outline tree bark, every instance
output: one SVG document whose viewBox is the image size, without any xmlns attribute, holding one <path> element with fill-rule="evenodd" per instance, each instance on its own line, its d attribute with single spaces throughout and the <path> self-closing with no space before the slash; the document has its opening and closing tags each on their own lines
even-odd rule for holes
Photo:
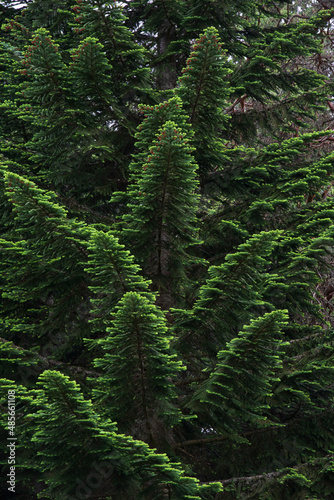
<svg viewBox="0 0 334 500">
<path fill-rule="evenodd" d="M 173 89 L 176 85 L 176 66 L 175 55 L 171 55 L 165 58 L 164 57 L 167 51 L 170 44 L 175 37 L 175 25 L 170 22 L 169 19 L 166 19 L 159 30 L 157 43 L 158 55 L 159 58 L 163 58 L 163 60 L 158 63 L 157 67 L 158 75 L 157 80 L 158 88 L 161 90 Z"/>
</svg>

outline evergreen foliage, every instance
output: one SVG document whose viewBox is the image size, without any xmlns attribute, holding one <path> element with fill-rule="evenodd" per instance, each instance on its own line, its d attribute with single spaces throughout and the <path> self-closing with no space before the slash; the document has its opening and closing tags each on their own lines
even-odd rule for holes
<svg viewBox="0 0 334 500">
<path fill-rule="evenodd" d="M 102 371 L 103 375 L 97 382 L 99 388 L 96 392 L 104 399 L 111 399 L 113 408 L 111 418 L 117 418 L 120 426 L 128 431 L 132 426 L 138 434 L 138 421 L 143 427 L 142 433 L 146 436 L 146 441 L 157 446 L 156 441 L 164 436 L 155 436 L 157 430 L 151 427 L 158 425 L 159 419 L 172 418 L 173 413 L 177 422 L 176 411 L 169 405 L 175 397 L 175 387 L 172 383 L 172 379 L 180 369 L 180 363 L 173 360 L 169 345 L 170 339 L 167 335 L 167 329 L 163 315 L 152 302 L 135 292 L 127 292 L 119 303 L 111 328 L 107 328 L 108 336 L 98 341 L 105 353 L 103 358 L 95 359 L 94 365 Z M 160 434 L 162 429 L 157 428 Z"/>
<path fill-rule="evenodd" d="M 23 398 L 26 404 L 24 415 L 24 419 L 29 421 L 30 447 L 26 463 L 29 468 L 36 468 L 43 480 L 47 485 L 43 492 L 44 498 L 69 499 L 87 495 L 94 490 L 94 495 L 110 497 L 116 494 L 126 498 L 142 497 L 148 499 L 163 500 L 166 490 L 172 499 L 200 499 L 201 488 L 196 480 L 183 475 L 178 465 L 171 463 L 165 454 L 158 454 L 144 443 L 118 433 L 116 425 L 109 420 L 104 420 L 95 413 L 91 401 L 85 400 L 77 384 L 59 372 L 49 370 L 42 373 L 37 383 L 37 390 L 33 391 L 34 399 L 27 404 L 27 397 Z M 218 484 L 211 487 L 212 492 L 220 490 Z M 3 380 L 5 386 L 12 387 L 7 381 Z M 68 444 L 65 451 L 63 444 L 65 440 Z M 29 442 L 23 442 L 26 447 Z"/>
<path fill-rule="evenodd" d="M 196 42 L 184 69 L 178 83 L 177 93 L 181 98 L 194 132 L 193 142 L 196 146 L 195 158 L 199 166 L 200 176 L 203 183 L 209 172 L 214 170 L 224 159 L 224 151 L 223 144 L 220 138 L 222 132 L 226 127 L 227 118 L 225 110 L 230 91 L 227 79 L 230 71 L 227 62 L 226 55 L 222 50 L 217 29 L 207 28 Z"/>
<path fill-rule="evenodd" d="M 251 321 L 250 325 L 246 325 L 242 331 L 226 345 L 226 349 L 219 352 L 217 358 L 217 367 L 211 372 L 209 380 L 203 383 L 201 387 L 194 393 L 190 406 L 195 409 L 200 402 L 200 407 L 198 413 L 210 426 L 211 422 L 211 410 L 215 415 L 212 421 L 219 422 L 223 432 L 230 434 L 236 434 L 241 426 L 250 422 L 261 427 L 266 423 L 265 410 L 270 406 L 264 405 L 265 401 L 271 394 L 271 387 L 275 379 L 274 375 L 284 353 L 282 350 L 283 344 L 278 334 L 283 321 L 287 316 L 281 311 L 274 311 Z M 209 415 L 204 419 L 203 416 L 208 411 Z"/>
<path fill-rule="evenodd" d="M 24 8 L 20 2 L 3 1 L 0 6 L 1 33 L 0 54 L 0 320 L 0 374 L 1 498 L 8 498 L 8 431 L 16 436 L 15 475 L 17 500 L 92 498 L 96 500 L 170 500 L 305 499 L 330 500 L 333 496 L 334 361 L 333 280 L 334 217 L 333 82 L 333 17 L 331 2 L 308 1 L 144 0 L 29 0 Z M 16 426 L 8 428 L 8 394 L 15 394 Z"/>
<path fill-rule="evenodd" d="M 186 251 L 189 246 L 200 242 L 196 237 L 196 210 L 198 202 L 198 195 L 196 191 L 198 184 L 195 174 L 197 166 L 191 154 L 192 149 L 181 128 L 174 121 L 166 121 L 164 125 L 160 128 L 142 167 L 143 172 L 134 186 L 137 191 L 131 190 L 129 194 L 131 201 L 128 206 L 132 211 L 123 217 L 127 224 L 123 229 L 126 241 L 130 241 L 134 253 L 140 260 L 147 275 L 151 277 L 158 286 L 165 298 L 162 303 L 165 308 L 172 299 L 169 296 L 179 292 L 181 283 L 186 277 L 186 270 L 192 259 Z M 168 103 L 160 106 L 170 108 Z M 158 113 L 159 108 L 154 110 Z"/>
<path fill-rule="evenodd" d="M 87 282 L 84 266 L 87 259 L 87 240 L 90 234 L 89 230 L 83 222 L 67 219 L 67 212 L 59 203 L 55 194 L 38 188 L 35 183 L 12 172 L 4 172 L 4 182 L 9 200 L 14 206 L 13 213 L 15 217 L 14 227 L 1 239 L 2 293 L 3 300 L 1 308 L 5 319 L 4 327 L 14 342 L 24 334 L 24 346 L 32 347 L 36 342 L 44 344 L 47 337 L 54 335 L 61 339 L 60 343 L 67 343 L 67 350 L 72 343 L 80 345 L 84 332 L 88 330 L 86 318 L 88 314 L 87 293 Z M 70 273 L 71 279 L 64 285 L 63 276 Z M 64 304 L 69 306 L 66 310 Z"/>
<path fill-rule="evenodd" d="M 94 293 L 94 297 L 92 300 L 94 307 L 92 311 L 93 318 L 91 323 L 95 324 L 99 323 L 98 329 L 103 330 L 103 325 L 108 325 L 108 321 L 116 306 L 125 293 L 132 291 L 138 292 L 152 300 L 153 295 L 149 290 L 150 282 L 142 277 L 139 273 L 140 269 L 138 265 L 134 263 L 134 259 L 130 252 L 124 249 L 124 245 L 119 244 L 118 239 L 110 232 L 106 232 L 93 230 L 91 236 L 89 243 L 89 254 L 88 263 L 90 266 L 85 269 L 92 276 L 92 284 L 90 288 Z"/>
</svg>

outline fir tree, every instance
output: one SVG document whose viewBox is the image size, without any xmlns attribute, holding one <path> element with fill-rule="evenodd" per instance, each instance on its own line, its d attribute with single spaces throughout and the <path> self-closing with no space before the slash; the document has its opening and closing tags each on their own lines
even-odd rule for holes
<svg viewBox="0 0 334 500">
<path fill-rule="evenodd" d="M 102 495 L 120 495 L 124 498 L 133 498 L 139 495 L 148 500 L 162 500 L 167 492 L 173 498 L 184 499 L 189 498 L 200 499 L 200 492 L 204 490 L 194 479 L 184 476 L 177 464 L 171 464 L 166 455 L 158 454 L 144 443 L 118 433 L 116 425 L 109 420 L 103 420 L 94 411 L 91 401 L 85 400 L 77 384 L 57 371 L 45 371 L 39 378 L 33 400 L 29 401 L 25 392 L 19 391 L 18 398 L 26 402 L 24 418 L 30 421 L 29 429 L 30 439 L 30 452 L 26 462 L 30 469 L 38 471 L 45 498 L 70 499 L 80 495 L 93 495 L 98 498 Z M 221 488 L 216 484 L 206 490 L 217 491 Z M 12 387 L 8 380 L 3 380 L 5 387 Z M 68 442 L 68 447 L 64 451 L 63 441 Z"/>
<path fill-rule="evenodd" d="M 235 337 L 250 320 L 263 314 L 262 312 L 271 310 L 272 306 L 269 300 L 264 300 L 267 288 L 274 289 L 278 294 L 282 285 L 277 275 L 272 275 L 265 271 L 266 262 L 277 245 L 281 233 L 273 231 L 256 234 L 246 242 L 240 245 L 237 252 L 226 256 L 224 263 L 219 266 L 211 266 L 208 270 L 208 278 L 199 291 L 199 296 L 191 311 L 176 311 L 177 325 L 176 331 L 180 332 L 177 347 L 182 351 L 188 352 L 189 344 L 201 349 L 201 355 L 196 361 L 205 366 L 207 356 L 215 358 L 219 350 L 225 347 L 227 342 Z M 193 364 L 189 363 L 188 368 Z"/>
<path fill-rule="evenodd" d="M 89 229 L 81 222 L 67 219 L 67 212 L 59 203 L 54 193 L 40 189 L 32 181 L 10 172 L 5 172 L 4 177 L 9 200 L 14 206 L 15 222 L 10 234 L 1 240 L 2 264 L 2 292 L 3 296 L 2 311 L 6 318 L 4 329 L 9 333 L 11 340 L 19 339 L 31 347 L 36 341 L 44 344 L 50 335 L 59 336 L 68 349 L 72 343 L 79 345 L 82 341 L 83 333 L 88 327 L 87 320 L 89 309 L 87 302 L 89 294 L 85 277 L 84 267 L 87 256 L 87 240 L 89 236 Z M 64 286 L 63 277 L 68 272 L 72 278 Z M 29 335 L 29 341 L 23 339 Z"/>
<path fill-rule="evenodd" d="M 271 424 L 267 420 L 266 410 L 270 406 L 265 404 L 266 399 L 272 395 L 272 386 L 275 380 L 275 374 L 284 354 L 282 350 L 283 344 L 279 336 L 280 329 L 287 316 L 281 311 L 273 311 L 251 322 L 250 325 L 246 325 L 233 340 L 226 345 L 226 349 L 219 352 L 217 358 L 217 365 L 208 378 L 195 393 L 189 404 L 192 408 L 200 407 L 196 413 L 205 425 L 218 425 L 224 433 L 235 435 L 250 422 L 260 427 Z M 211 421 L 210 412 L 216 413 Z"/>
<path fill-rule="evenodd" d="M 196 190 L 198 185 L 195 175 L 197 167 L 192 157 L 188 138 L 184 135 L 184 131 L 174 122 L 168 120 L 160 129 L 142 166 L 143 172 L 129 194 L 133 203 L 129 203 L 131 213 L 123 217 L 127 224 L 124 228 L 127 240 L 131 240 L 135 255 L 141 260 L 144 270 L 161 292 L 165 291 L 164 307 L 170 305 L 172 295 L 180 289 L 181 282 L 185 279 L 187 269 L 192 259 L 187 252 L 187 247 L 199 242 L 196 238 L 196 208 L 198 197 Z"/>
<path fill-rule="evenodd" d="M 199 170 L 202 181 L 208 177 L 208 173 L 213 170 L 224 161 L 223 144 L 219 138 L 226 127 L 227 118 L 225 110 L 230 90 L 226 81 L 229 73 L 226 57 L 219 39 L 218 31 L 213 28 L 209 28 L 204 31 L 200 38 L 196 40 L 195 44 L 178 83 L 177 93 L 181 98 L 194 132 L 193 142 L 196 146 L 195 158 L 199 166 Z"/>
<path fill-rule="evenodd" d="M 1 8 L 0 127 L 1 307 L 1 443 L 7 442 L 7 390 L 17 394 L 17 493 L 25 499 L 90 497 L 94 498 L 219 500 L 260 498 L 274 500 L 304 498 L 330 499 L 333 495 L 333 275 L 333 181 L 332 24 L 334 12 L 328 2 L 168 0 L 114 2 L 95 0 L 30 0 L 25 9 L 5 0 Z M 8 497 L 5 456 L 0 495 Z"/>
<path fill-rule="evenodd" d="M 94 365 L 102 371 L 103 375 L 97 381 L 99 387 L 96 392 L 99 398 L 103 400 L 106 413 L 113 419 L 117 419 L 121 428 L 128 432 L 130 428 L 137 429 L 138 437 L 157 447 L 157 441 L 165 438 L 160 434 L 165 432 L 160 422 L 164 420 L 177 421 L 177 410 L 173 407 L 172 400 L 176 397 L 175 388 L 171 381 L 180 369 L 180 362 L 174 361 L 175 355 L 171 354 L 165 320 L 161 312 L 151 301 L 134 292 L 127 292 L 119 303 L 111 328 L 107 328 L 108 336 L 100 340 L 99 344 L 105 352 L 104 357 L 94 361 Z"/>
<path fill-rule="evenodd" d="M 93 284 L 89 287 L 94 293 L 94 297 L 91 302 L 95 305 L 92 311 L 92 322 L 104 330 L 117 304 L 124 294 L 131 291 L 138 292 L 152 300 L 153 295 L 149 290 L 150 281 L 146 280 L 139 274 L 140 270 L 139 266 L 134 263 L 134 259 L 129 251 L 124 250 L 124 245 L 120 245 L 117 238 L 110 232 L 106 232 L 93 230 L 91 236 L 89 244 L 89 257 L 88 262 L 90 266 L 85 269 L 92 275 Z"/>
</svg>

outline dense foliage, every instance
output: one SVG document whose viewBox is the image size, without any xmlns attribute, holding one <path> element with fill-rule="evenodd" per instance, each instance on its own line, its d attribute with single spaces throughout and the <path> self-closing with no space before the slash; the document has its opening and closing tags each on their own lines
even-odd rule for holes
<svg viewBox="0 0 334 500">
<path fill-rule="evenodd" d="M 206 0 L 28 0 L 24 8 L 21 2 L 1 1 L 0 122 L 0 269 L 1 365 L 0 382 L 2 469 L 1 498 L 12 498 L 8 490 L 7 397 L 15 391 L 16 415 L 15 498 L 135 500 L 333 499 L 334 492 L 334 323 L 332 319 L 334 288 L 334 214 L 333 83 L 332 57 L 334 6 L 332 1 Z"/>
</svg>

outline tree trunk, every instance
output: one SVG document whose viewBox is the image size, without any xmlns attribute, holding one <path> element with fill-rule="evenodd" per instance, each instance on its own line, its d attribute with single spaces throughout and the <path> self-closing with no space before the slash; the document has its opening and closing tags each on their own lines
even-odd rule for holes
<svg viewBox="0 0 334 500">
<path fill-rule="evenodd" d="M 175 25 L 171 23 L 167 18 L 162 25 L 159 31 L 158 36 L 157 46 L 158 50 L 158 57 L 163 59 L 157 66 L 157 70 L 158 74 L 157 81 L 158 88 L 162 90 L 173 89 L 176 85 L 176 66 L 175 55 L 171 55 L 165 58 L 164 57 L 168 49 L 169 45 L 173 40 L 175 36 Z"/>
</svg>

